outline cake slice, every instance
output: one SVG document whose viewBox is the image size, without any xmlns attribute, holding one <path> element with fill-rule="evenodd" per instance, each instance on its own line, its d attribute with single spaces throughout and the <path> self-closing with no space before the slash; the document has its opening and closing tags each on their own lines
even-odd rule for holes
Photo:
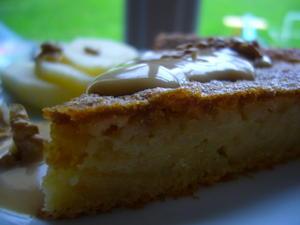
<svg viewBox="0 0 300 225">
<path fill-rule="evenodd" d="M 255 67 L 255 77 L 251 80 L 242 79 L 232 80 L 211 80 L 207 82 L 187 81 L 171 88 L 162 87 L 165 83 L 154 83 L 158 86 L 120 96 L 113 92 L 112 96 L 96 93 L 97 90 L 90 87 L 91 92 L 64 104 L 44 109 L 44 116 L 51 121 L 51 134 L 52 140 L 45 150 L 45 154 L 48 171 L 43 183 L 45 204 L 42 215 L 57 218 L 73 217 L 83 214 L 110 210 L 116 207 L 136 207 L 148 202 L 170 196 L 179 196 L 194 192 L 202 184 L 212 184 L 230 176 L 268 167 L 300 156 L 300 63 L 299 50 L 266 50 L 259 49 L 273 60 L 271 67 Z M 258 48 L 253 42 L 243 59 Z M 213 50 L 228 47 L 224 41 L 223 46 L 214 46 Z M 243 43 L 243 50 L 250 45 Z M 105 76 L 100 83 L 106 82 Z"/>
</svg>

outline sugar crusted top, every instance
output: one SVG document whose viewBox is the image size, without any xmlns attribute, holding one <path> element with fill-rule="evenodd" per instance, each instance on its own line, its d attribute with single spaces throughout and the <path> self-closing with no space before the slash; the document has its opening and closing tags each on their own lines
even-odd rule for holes
<svg viewBox="0 0 300 225">
<path fill-rule="evenodd" d="M 273 66 L 266 68 L 256 68 L 256 80 L 239 80 L 234 82 L 228 81 L 219 81 L 215 80 L 205 83 L 193 81 L 189 82 L 178 88 L 155 88 L 142 91 L 129 95 L 115 97 L 111 96 L 100 96 L 96 94 L 85 94 L 61 105 L 56 106 L 44 109 L 44 115 L 47 119 L 55 121 L 75 121 L 85 119 L 95 115 L 114 114 L 126 113 L 151 107 L 151 104 L 159 99 L 165 103 L 171 97 L 180 97 L 195 98 L 200 101 L 219 98 L 226 96 L 237 97 L 243 95 L 257 95 L 263 92 L 271 95 L 275 95 L 279 93 L 294 92 L 300 93 L 300 50 L 292 49 L 264 49 L 263 52 L 273 60 Z"/>
</svg>

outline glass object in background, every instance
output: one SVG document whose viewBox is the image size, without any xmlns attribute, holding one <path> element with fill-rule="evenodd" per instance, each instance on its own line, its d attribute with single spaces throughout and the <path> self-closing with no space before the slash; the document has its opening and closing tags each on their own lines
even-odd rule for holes
<svg viewBox="0 0 300 225">
<path fill-rule="evenodd" d="M 0 0 L 0 20 L 18 34 L 27 39 L 42 41 L 47 40 L 70 40 L 78 36 L 88 36 L 106 38 L 117 40 L 123 40 L 123 30 L 124 24 L 123 20 L 124 14 L 124 0 L 110 0 L 108 1 L 92 0 L 11 0 Z"/>
<path fill-rule="evenodd" d="M 294 0 L 277 1 L 271 0 L 242 0 L 238 1 L 234 0 L 203 0 L 200 9 L 201 11 L 199 20 L 201 21 L 198 26 L 198 33 L 202 36 L 215 36 L 248 35 L 255 35 L 259 41 L 268 46 L 283 47 L 296 47 L 300 48 L 300 0 Z M 245 27 L 239 28 L 226 25 L 225 21 L 227 16 L 239 18 L 239 20 L 245 22 L 245 18 L 248 18 L 248 26 L 247 22 L 243 24 L 247 26 L 247 30 Z M 253 18 L 251 19 L 257 18 L 266 25 L 264 29 L 249 27 L 249 14 Z"/>
<path fill-rule="evenodd" d="M 257 31 L 260 30 L 265 30 L 268 28 L 268 24 L 264 18 L 260 18 L 256 17 L 251 14 L 247 13 L 241 17 L 239 16 L 225 16 L 223 19 L 223 24 L 227 27 L 238 30 L 237 31 L 237 35 L 242 36 L 245 40 L 249 41 L 253 41 L 257 39 L 258 37 Z"/>
</svg>

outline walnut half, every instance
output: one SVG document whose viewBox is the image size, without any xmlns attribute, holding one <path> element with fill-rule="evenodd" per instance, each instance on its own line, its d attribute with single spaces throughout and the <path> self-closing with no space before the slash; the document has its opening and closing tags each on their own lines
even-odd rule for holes
<svg viewBox="0 0 300 225">
<path fill-rule="evenodd" d="M 0 112 L 0 167 L 5 167 L 12 166 L 18 164 L 27 164 L 31 163 L 36 162 L 42 159 L 42 153 L 44 141 L 39 135 L 38 127 L 30 122 L 28 115 L 25 109 L 22 105 L 17 104 L 13 104 L 7 109 L 6 106 L 2 106 Z"/>
</svg>

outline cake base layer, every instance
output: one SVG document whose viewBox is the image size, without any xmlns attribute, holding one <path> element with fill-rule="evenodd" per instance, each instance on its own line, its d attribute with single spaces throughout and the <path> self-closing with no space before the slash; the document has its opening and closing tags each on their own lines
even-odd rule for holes
<svg viewBox="0 0 300 225">
<path fill-rule="evenodd" d="M 213 108 L 208 108 L 204 105 L 179 113 L 171 113 L 162 108 L 146 111 L 142 114 L 94 116 L 88 120 L 55 122 L 52 125 L 52 141 L 46 151 L 46 158 L 49 168 L 43 184 L 45 195 L 45 207 L 42 214 L 49 217 L 72 217 L 97 211 L 106 211 L 116 207 L 136 207 L 149 201 L 165 197 L 183 195 L 193 192 L 202 184 L 210 184 L 221 180 L 229 176 L 242 173 L 251 170 L 271 166 L 289 159 L 300 157 L 300 95 L 287 93 L 274 96 L 264 97 L 254 96 L 246 101 L 236 98 L 226 103 L 226 107 L 221 107 L 216 103 Z"/>
</svg>

